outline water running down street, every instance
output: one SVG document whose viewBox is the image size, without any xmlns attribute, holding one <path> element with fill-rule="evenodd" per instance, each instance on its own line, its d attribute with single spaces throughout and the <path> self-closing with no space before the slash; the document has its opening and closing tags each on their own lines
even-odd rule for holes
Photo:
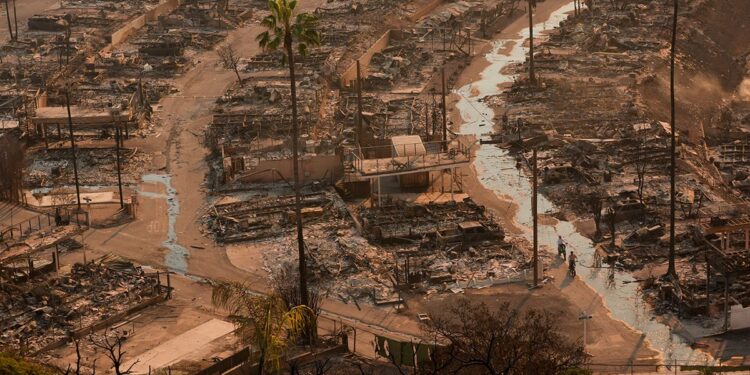
<svg viewBox="0 0 750 375">
<path fill-rule="evenodd" d="M 693 350 L 685 340 L 673 332 L 672 328 L 658 319 L 652 309 L 642 298 L 639 287 L 631 273 L 618 270 L 612 287 L 607 270 L 580 267 L 593 264 L 594 246 L 591 240 L 579 233 L 571 222 L 561 221 L 554 225 L 539 224 L 539 240 L 541 250 L 553 248 L 558 235 L 562 236 L 579 257 L 579 268 L 578 277 L 601 296 L 614 318 L 620 320 L 641 333 L 653 348 L 661 352 L 664 364 L 675 361 L 698 363 L 712 360 L 705 353 Z M 509 66 L 524 62 L 529 50 L 524 46 L 530 32 L 527 27 L 513 39 L 495 40 L 492 50 L 485 56 L 490 63 L 481 74 L 479 80 L 459 88 L 454 92 L 460 96 L 457 106 L 463 121 L 461 133 L 474 135 L 478 138 L 492 128 L 493 111 L 483 100 L 488 97 L 502 94 L 500 85 L 514 82 L 514 76 L 504 73 Z M 529 178 L 520 174 L 516 168 L 516 159 L 505 150 L 487 143 L 477 150 L 474 163 L 480 182 L 495 193 L 516 203 L 519 208 L 514 219 L 515 223 L 522 229 L 525 238 L 532 241 L 531 186 Z M 574 9 L 572 2 L 555 11 L 547 20 L 535 20 L 535 39 L 544 38 L 544 34 L 558 26 Z M 540 194 L 538 203 L 539 213 L 555 211 L 552 203 Z"/>
</svg>

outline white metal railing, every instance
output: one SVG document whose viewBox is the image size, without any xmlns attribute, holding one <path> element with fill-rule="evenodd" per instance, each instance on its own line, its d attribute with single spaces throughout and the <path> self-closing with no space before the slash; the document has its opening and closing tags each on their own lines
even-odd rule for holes
<svg viewBox="0 0 750 375">
<path fill-rule="evenodd" d="M 440 141 L 394 145 L 375 146 L 351 149 L 349 153 L 353 167 L 358 172 L 363 175 L 403 171 L 454 164 L 471 159 L 471 148 L 458 140 L 444 142 Z M 366 158 L 365 155 L 371 154 L 380 155 L 388 153 L 392 156 L 380 158 Z M 368 168 L 364 168 L 367 162 Z M 400 149 L 401 153 L 395 152 Z"/>
</svg>

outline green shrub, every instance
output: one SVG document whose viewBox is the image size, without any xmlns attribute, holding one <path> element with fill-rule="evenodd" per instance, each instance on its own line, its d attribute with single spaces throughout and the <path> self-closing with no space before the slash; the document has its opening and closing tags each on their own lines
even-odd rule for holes
<svg viewBox="0 0 750 375">
<path fill-rule="evenodd" d="M 0 375 L 54 375 L 54 371 L 48 367 L 37 364 L 27 360 L 19 356 L 7 353 L 0 352 Z"/>
</svg>

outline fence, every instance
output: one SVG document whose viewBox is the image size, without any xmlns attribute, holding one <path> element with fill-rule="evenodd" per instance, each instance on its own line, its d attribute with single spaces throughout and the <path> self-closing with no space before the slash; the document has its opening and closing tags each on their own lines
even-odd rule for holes
<svg viewBox="0 0 750 375">
<path fill-rule="evenodd" d="M 715 364 L 698 363 L 694 361 L 688 361 L 672 360 L 670 364 L 636 364 L 630 363 L 614 364 L 604 363 L 589 363 L 585 368 L 597 374 L 631 374 L 648 373 L 671 374 L 684 374 L 689 373 L 693 374 L 716 373 L 750 374 L 750 366 L 746 365 L 741 365 L 737 366 L 731 365 L 723 365 L 720 361 Z"/>
<path fill-rule="evenodd" d="M 7 226 L 0 230 L 0 241 L 11 239 L 16 240 L 22 239 L 32 233 L 48 227 L 65 224 L 75 224 L 79 226 L 88 226 L 89 220 L 88 212 L 80 212 L 67 209 L 59 209 L 56 214 L 48 213 L 43 213 L 32 218 L 15 223 L 11 226 Z"/>
</svg>

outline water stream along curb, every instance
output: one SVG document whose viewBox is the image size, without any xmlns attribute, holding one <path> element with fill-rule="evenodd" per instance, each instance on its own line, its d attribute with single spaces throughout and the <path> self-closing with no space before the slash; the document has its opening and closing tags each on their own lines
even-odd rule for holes
<svg viewBox="0 0 750 375">
<path fill-rule="evenodd" d="M 618 270 L 615 276 L 615 287 L 611 287 L 607 271 L 593 268 L 591 272 L 579 272 L 580 279 L 602 296 L 605 305 L 611 312 L 612 317 L 621 321 L 641 333 L 654 349 L 661 352 L 664 363 L 670 363 L 674 360 L 696 362 L 703 362 L 712 360 L 705 353 L 693 350 L 687 342 L 656 316 L 653 310 L 642 298 L 639 287 L 631 273 Z M 526 28 L 511 39 L 495 40 L 492 50 L 485 56 L 490 64 L 481 74 L 479 79 L 453 91 L 461 97 L 456 105 L 461 115 L 463 123 L 460 132 L 478 137 L 492 127 L 493 111 L 483 100 L 488 97 L 502 94 L 499 85 L 513 82 L 515 76 L 503 73 L 508 66 L 524 62 L 528 51 L 524 45 L 530 34 Z M 512 199 L 519 207 L 514 220 L 523 231 L 523 236 L 532 241 L 531 184 L 527 177 L 518 172 L 515 158 L 505 150 L 490 144 L 484 144 L 477 151 L 474 163 L 480 182 L 498 195 Z M 554 225 L 539 225 L 539 243 L 553 246 L 559 233 L 579 256 L 579 264 L 586 265 L 593 264 L 594 247 L 591 240 L 580 234 L 571 222 L 561 221 Z M 574 9 L 571 2 L 552 13 L 548 19 L 534 25 L 535 32 L 548 31 L 558 26 Z M 556 208 L 546 197 L 540 196 L 538 202 L 539 212 L 553 212 Z"/>
</svg>

